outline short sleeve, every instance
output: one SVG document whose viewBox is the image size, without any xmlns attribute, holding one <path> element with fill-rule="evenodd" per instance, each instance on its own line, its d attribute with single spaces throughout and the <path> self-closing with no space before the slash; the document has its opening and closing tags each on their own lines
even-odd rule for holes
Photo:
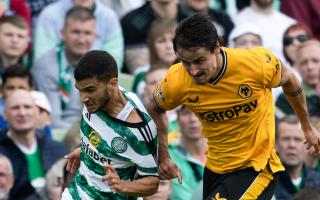
<svg viewBox="0 0 320 200">
<path fill-rule="evenodd" d="M 158 82 L 156 86 L 155 87 L 153 94 L 155 101 L 160 108 L 165 111 L 166 110 L 171 110 L 178 106 L 179 106 L 180 101 L 178 88 L 179 86 L 178 80 L 173 77 L 176 75 L 169 70 L 165 78 Z M 178 77 L 180 76 L 175 76 Z"/>
<path fill-rule="evenodd" d="M 264 77 L 264 85 L 269 88 L 274 88 L 279 86 L 281 82 L 282 74 L 281 76 L 282 67 L 280 59 L 276 57 L 273 53 L 266 49 L 262 49 L 262 61 L 261 59 L 263 73 Z"/>
</svg>

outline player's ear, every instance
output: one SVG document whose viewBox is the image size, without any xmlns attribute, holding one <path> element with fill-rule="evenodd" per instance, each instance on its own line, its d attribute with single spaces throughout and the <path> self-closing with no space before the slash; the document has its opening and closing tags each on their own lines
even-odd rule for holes
<svg viewBox="0 0 320 200">
<path fill-rule="evenodd" d="M 215 49 L 216 48 L 220 48 L 221 46 L 220 42 L 218 41 L 216 41 Z"/>
<path fill-rule="evenodd" d="M 114 77 L 113 79 L 112 77 L 109 81 L 110 84 L 113 85 L 117 85 L 118 83 L 118 78 Z"/>
<path fill-rule="evenodd" d="M 214 53 L 216 54 L 220 54 L 220 49 L 221 45 L 220 47 L 220 43 L 221 42 L 217 41 L 214 49 Z"/>
</svg>

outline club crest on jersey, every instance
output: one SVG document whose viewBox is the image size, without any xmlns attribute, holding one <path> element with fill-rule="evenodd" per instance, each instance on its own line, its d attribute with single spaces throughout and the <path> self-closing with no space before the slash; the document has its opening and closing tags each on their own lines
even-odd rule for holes
<svg viewBox="0 0 320 200">
<path fill-rule="evenodd" d="M 95 131 L 94 130 L 90 132 L 89 135 L 89 140 L 91 144 L 95 147 L 97 147 L 101 140 L 101 138 L 99 134 Z"/>
<path fill-rule="evenodd" d="M 251 97 L 252 93 L 252 89 L 249 85 L 245 84 L 243 84 L 239 86 L 238 91 L 239 96 L 244 99 Z"/>
<path fill-rule="evenodd" d="M 116 137 L 114 138 L 113 138 L 111 142 L 111 146 L 114 151 L 118 153 L 122 153 L 126 151 L 127 149 L 127 142 L 121 137 Z"/>
</svg>

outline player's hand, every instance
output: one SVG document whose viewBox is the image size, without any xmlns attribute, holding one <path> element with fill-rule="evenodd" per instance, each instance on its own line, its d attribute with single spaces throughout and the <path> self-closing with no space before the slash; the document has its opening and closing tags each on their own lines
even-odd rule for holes
<svg viewBox="0 0 320 200">
<path fill-rule="evenodd" d="M 320 134 L 318 130 L 312 126 L 311 130 L 307 131 L 305 131 L 305 135 L 306 141 L 304 142 L 307 146 L 307 150 L 311 152 L 312 154 L 316 155 L 320 155 Z"/>
<path fill-rule="evenodd" d="M 177 165 L 169 158 L 166 158 L 159 162 L 159 171 L 158 169 L 160 179 L 165 180 L 169 180 L 174 178 L 178 178 L 179 183 L 182 184 L 182 177 L 181 172 Z"/>
<path fill-rule="evenodd" d="M 116 192 L 121 193 L 125 190 L 124 183 L 124 181 L 120 180 L 120 179 L 116 171 L 112 166 L 112 165 L 105 163 L 104 166 L 106 170 L 106 175 L 101 177 L 102 182 L 103 181 L 107 181 L 110 188 L 111 189 Z"/>
<path fill-rule="evenodd" d="M 74 150 L 69 154 L 63 157 L 66 159 L 67 159 L 67 163 L 66 170 L 70 172 L 72 174 L 74 174 L 78 169 L 80 165 L 80 147 Z"/>
</svg>

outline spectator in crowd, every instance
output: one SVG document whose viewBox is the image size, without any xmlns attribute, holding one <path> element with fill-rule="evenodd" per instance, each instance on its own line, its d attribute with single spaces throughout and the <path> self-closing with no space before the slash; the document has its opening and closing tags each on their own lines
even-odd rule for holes
<svg viewBox="0 0 320 200">
<path fill-rule="evenodd" d="M 8 200 L 10 191 L 13 186 L 14 182 L 13 167 L 10 160 L 4 155 L 0 153 L 0 199 L 3 200 Z"/>
<path fill-rule="evenodd" d="M 178 166 L 181 170 L 182 175 L 184 179 L 181 185 L 177 179 L 172 180 L 173 186 L 173 190 L 170 196 L 171 199 L 177 200 L 181 200 L 190 199 L 194 190 L 202 179 L 202 176 L 206 159 L 205 153 L 207 149 L 206 141 L 201 132 L 201 124 L 199 120 L 196 116 L 190 109 L 185 106 L 181 106 L 181 107 L 177 109 L 178 116 L 177 120 L 179 124 L 181 132 L 181 136 L 180 143 L 176 145 L 169 145 L 169 152 L 172 159 Z"/>
<path fill-rule="evenodd" d="M 22 63 L 22 58 L 26 51 L 28 47 L 29 39 L 29 30 L 28 26 L 26 22 L 22 17 L 18 16 L 5 16 L 0 19 L 0 75 L 2 75 L 4 69 L 11 65 L 17 64 L 18 63 Z"/>
<path fill-rule="evenodd" d="M 47 135 L 47 136 L 51 138 L 52 137 L 51 128 L 51 124 L 52 120 L 51 115 L 52 110 L 48 99 L 44 93 L 39 91 L 34 90 L 32 91 L 31 92 L 31 96 L 32 96 L 38 111 L 36 123 L 36 128 L 37 128 L 44 131 Z"/>
<path fill-rule="evenodd" d="M 299 192 L 295 194 L 294 199 L 295 200 L 320 200 L 320 189 L 318 188 L 305 188 L 299 191 Z"/>
<path fill-rule="evenodd" d="M 18 89 L 22 89 L 30 91 L 32 88 L 32 84 L 33 80 L 31 74 L 27 68 L 19 64 L 15 64 L 5 69 L 1 77 L 2 78 L 2 82 L 1 89 L 2 95 L 0 98 L 0 128 L 7 128 L 7 123 L 3 117 L 5 102 L 7 98 L 11 95 L 11 93 Z"/>
<path fill-rule="evenodd" d="M 263 43 L 261 35 L 262 35 L 258 27 L 257 28 L 254 24 L 246 23 L 247 24 L 242 24 L 237 26 L 231 31 L 229 39 L 229 47 L 240 48 L 245 48 L 247 49 L 259 46 L 263 46 Z"/>
<path fill-rule="evenodd" d="M 59 128 L 68 129 L 78 119 L 81 112 L 82 106 L 80 102 L 80 98 L 78 92 L 74 86 L 75 84 L 73 77 L 74 68 L 79 60 L 92 46 L 96 36 L 95 31 L 96 21 L 94 16 L 89 9 L 81 7 L 74 7 L 68 11 L 63 29 L 62 30 L 62 43 L 57 48 L 53 48 L 39 59 L 31 69 L 35 80 L 36 88 L 45 93 L 49 100 L 52 108 L 52 128 Z"/>
<path fill-rule="evenodd" d="M 26 0 L 2 0 L 0 3 L 0 16 L 22 16 L 28 25 L 28 29 L 31 30 L 31 18 L 30 11 L 29 7 L 25 1 Z"/>
<path fill-rule="evenodd" d="M 145 4 L 145 0 L 101 0 L 102 3 L 108 7 L 115 11 L 115 12 L 119 18 L 123 17 L 123 16 L 134 9 L 135 9 L 143 5 L 144 2 Z"/>
<path fill-rule="evenodd" d="M 304 158 L 306 147 L 304 143 L 305 139 L 302 129 L 301 129 L 299 121 L 296 116 L 292 115 L 288 115 L 277 122 L 276 129 L 276 148 L 279 156 L 286 170 L 283 172 L 279 172 L 279 180 L 276 186 L 275 192 L 275 196 L 277 200 L 292 200 L 295 194 L 303 188 L 315 188 L 320 189 L 320 174 L 304 164 Z"/>
<path fill-rule="evenodd" d="M 300 23 L 296 23 L 288 27 L 284 34 L 283 39 L 283 54 L 289 66 L 292 67 L 293 71 L 300 80 L 301 80 L 301 76 L 297 70 L 294 64 L 294 63 L 297 58 L 297 50 L 300 44 L 311 39 L 312 37 L 312 33 L 308 27 Z M 276 88 L 274 89 L 273 90 L 273 95 L 275 102 L 282 93 L 282 89 L 280 88 Z M 283 114 L 281 110 L 277 110 L 276 115 L 281 118 Z M 282 100 L 285 96 L 281 96 Z"/>
<path fill-rule="evenodd" d="M 28 3 L 30 10 L 32 22 L 32 31 L 36 26 L 38 17 L 41 11 L 47 6 L 52 3 L 58 1 L 56 0 L 26 0 L 27 4 Z"/>
<path fill-rule="evenodd" d="M 74 174 L 70 174 L 66 169 L 67 160 L 63 158 L 55 162 L 54 164 L 46 174 L 46 179 L 45 192 L 49 200 L 61 200 L 62 192 L 68 185 L 70 181 L 74 178 Z"/>
<path fill-rule="evenodd" d="M 310 27 L 313 33 L 317 39 L 320 39 L 320 1 L 314 0 L 281 0 L 281 5 L 280 10 L 285 14 L 295 19 L 300 22 L 305 24 L 309 27 Z"/>
<path fill-rule="evenodd" d="M 40 13 L 35 33 L 34 44 L 34 58 L 37 59 L 53 48 L 57 47 L 60 43 L 62 36 L 61 31 L 66 23 L 65 20 L 66 13 L 72 8 L 76 6 L 86 7 L 91 10 L 96 20 L 95 27 L 89 31 L 91 32 L 95 32 L 97 36 L 94 40 L 93 45 L 89 48 L 104 50 L 110 52 L 114 56 L 119 67 L 119 71 L 121 71 L 123 60 L 123 36 L 119 20 L 114 12 L 110 9 L 106 7 L 98 0 L 61 0 L 49 5 Z"/>
<path fill-rule="evenodd" d="M 251 0 L 249 7 L 243 9 L 236 17 L 234 22 L 236 26 L 240 26 L 248 22 L 252 23 L 258 27 L 261 32 L 262 39 L 265 47 L 269 49 L 274 53 L 281 59 L 283 60 L 282 45 L 282 38 L 284 33 L 287 28 L 295 22 L 295 20 L 283 14 L 278 11 L 273 9 L 272 4 L 273 6 L 273 0 Z"/>
<path fill-rule="evenodd" d="M 45 184 L 45 172 L 51 167 L 55 161 L 67 154 L 66 147 L 59 143 L 49 139 L 43 134 L 39 134 L 35 127 L 37 118 L 36 113 L 36 107 L 29 91 L 19 89 L 15 91 L 7 98 L 4 112 L 4 116 L 10 128 L 1 131 L 0 136 L 0 153 L 4 154 L 12 161 L 15 181 L 9 197 L 16 200 L 25 199 L 30 196 L 37 197 Z M 43 135 L 43 137 L 37 137 L 37 135 Z"/>
<path fill-rule="evenodd" d="M 149 60 L 148 64 L 139 67 L 134 73 L 135 77 L 132 90 L 134 92 L 141 97 L 144 92 L 145 84 L 145 73 L 151 68 L 169 68 L 177 59 L 173 49 L 173 45 L 172 40 L 174 36 L 174 31 L 177 23 L 173 22 L 159 21 L 157 20 L 152 23 L 149 33 L 148 38 L 148 42 Z"/>
<path fill-rule="evenodd" d="M 190 11 L 183 5 L 177 4 L 176 0 L 154 0 L 150 1 L 146 1 L 144 5 L 130 12 L 121 19 L 121 25 L 123 30 L 125 45 L 125 62 L 128 69 L 130 73 L 134 73 L 137 68 L 146 64 L 149 63 L 149 52 L 147 46 L 147 40 L 149 31 L 151 27 L 153 21 L 158 20 L 170 21 L 179 22 L 183 19 L 191 15 Z"/>
<path fill-rule="evenodd" d="M 144 197 L 143 200 L 170 200 L 170 195 L 172 192 L 172 184 L 170 180 L 160 180 L 158 191 L 154 194 L 150 196 Z"/>
<path fill-rule="evenodd" d="M 291 66 L 292 67 L 294 67 L 295 61 L 297 58 L 297 50 L 300 44 L 309 40 L 313 38 L 313 34 L 310 29 L 310 28 L 305 25 L 300 23 L 296 23 L 288 27 L 283 36 L 283 53 L 286 60 Z"/>
<path fill-rule="evenodd" d="M 234 27 L 234 25 L 230 17 L 224 12 L 220 10 L 220 11 L 209 8 L 209 0 L 180 0 L 181 3 L 186 5 L 192 12 L 198 13 L 207 14 L 211 17 L 214 24 L 217 30 L 218 34 L 222 39 L 224 45 L 228 47 L 228 38 L 231 31 Z"/>
<path fill-rule="evenodd" d="M 315 40 L 311 40 L 300 44 L 297 50 L 295 67 L 301 76 L 302 80 L 302 87 L 306 96 L 308 108 L 308 110 L 311 116 L 320 116 L 320 96 L 319 98 L 320 90 L 320 78 L 319 80 L 320 74 L 320 42 Z M 276 107 L 286 114 L 293 114 L 294 112 L 285 98 L 284 94 L 281 94 L 278 98 L 276 102 Z"/>
</svg>

